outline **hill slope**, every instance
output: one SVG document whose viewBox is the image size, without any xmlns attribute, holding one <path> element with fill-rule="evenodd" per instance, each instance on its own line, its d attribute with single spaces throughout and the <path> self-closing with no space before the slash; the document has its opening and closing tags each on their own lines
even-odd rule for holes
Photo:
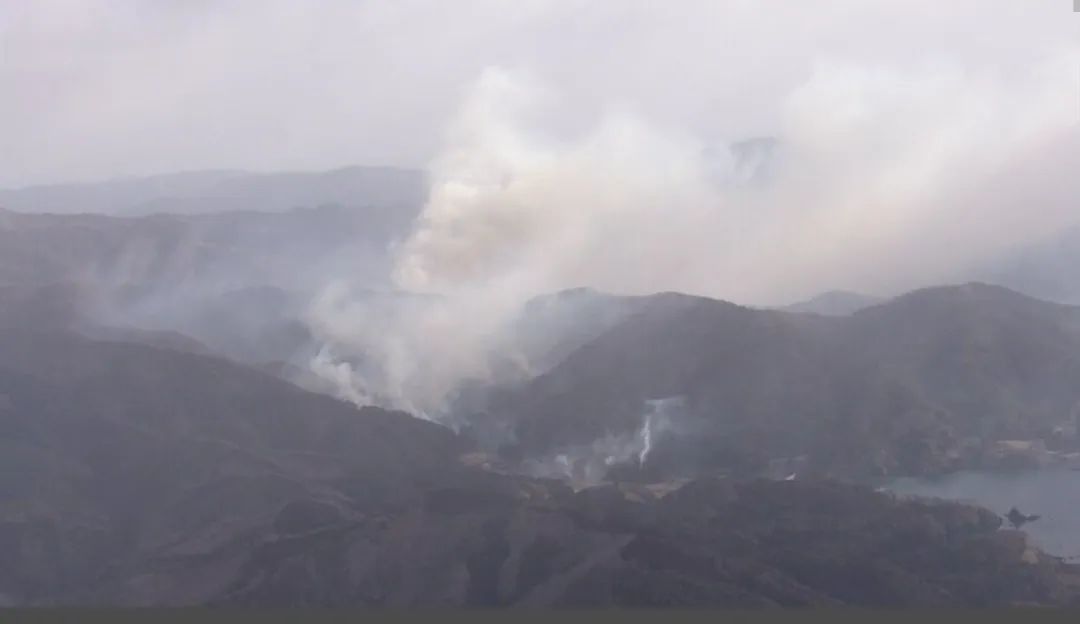
<svg viewBox="0 0 1080 624">
<path fill-rule="evenodd" d="M 997 530 L 1002 521 L 990 512 L 956 504 L 897 500 L 864 487 L 831 483 L 703 480 L 648 487 L 600 487 L 574 492 L 562 482 L 491 473 L 459 460 L 466 447 L 449 430 L 397 413 L 351 406 L 214 357 L 149 346 L 93 340 L 55 328 L 43 332 L 24 327 L 0 332 L 0 546 L 0 600 L 9 605 L 489 606 L 987 606 L 1017 604 L 1080 605 L 1080 577 L 1073 569 L 1030 548 L 1022 534 Z M 660 306 L 668 313 L 702 314 L 689 300 Z M 743 310 L 730 306 L 720 312 L 746 324 Z M 767 334 L 774 325 L 748 323 Z"/>
<path fill-rule="evenodd" d="M 310 394 L 267 375 L 210 357 L 145 346 L 95 341 L 58 331 L 43 333 L 0 331 L 0 462 L 0 541 L 8 545 L 0 592 L 24 602 L 51 601 L 122 575 L 148 560 L 164 557 L 193 558 L 240 546 L 289 503 L 322 505 L 330 513 L 342 506 L 392 508 L 394 500 L 408 500 L 413 482 L 456 466 L 460 448 L 450 431 L 406 416 L 370 408 L 362 411 L 324 396 Z"/>
<path fill-rule="evenodd" d="M 1047 435 L 1053 426 L 1067 422 L 1080 397 L 1080 309 L 1032 299 L 998 287 L 973 284 L 918 291 L 842 318 L 751 309 L 708 299 L 687 299 L 687 306 L 641 310 L 573 353 L 551 371 L 499 398 L 491 409 L 517 422 L 517 454 L 554 453 L 612 435 L 628 435 L 642 428 L 650 400 L 681 398 L 684 404 L 670 430 L 681 430 L 684 447 L 670 458 L 695 465 L 761 465 L 769 459 L 810 454 L 826 468 L 844 471 L 934 472 L 947 469 L 967 437 L 986 440 Z"/>
</svg>

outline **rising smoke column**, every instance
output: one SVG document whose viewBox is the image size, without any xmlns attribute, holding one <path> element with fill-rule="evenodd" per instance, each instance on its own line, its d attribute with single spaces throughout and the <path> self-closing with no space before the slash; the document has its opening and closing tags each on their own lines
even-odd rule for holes
<svg viewBox="0 0 1080 624">
<path fill-rule="evenodd" d="M 309 325 L 328 347 L 317 367 L 334 377 L 342 395 L 358 402 L 374 401 L 443 422 L 462 383 L 533 374 L 531 366 L 512 352 L 507 329 L 528 297 L 581 285 L 629 295 L 675 290 L 755 304 L 777 304 L 837 288 L 880 294 L 947 281 L 1011 245 L 1043 235 L 1073 220 L 1080 189 L 1080 132 L 1077 128 L 1077 49 L 1065 49 L 1019 75 L 949 62 L 905 67 L 872 67 L 826 58 L 781 101 L 777 138 L 783 157 L 765 185 L 740 185 L 734 156 L 725 146 L 707 145 L 676 127 L 652 123 L 626 109 L 611 108 L 574 133 L 547 128 L 551 108 L 572 107 L 529 75 L 492 68 L 480 77 L 447 133 L 445 151 L 432 163 L 429 200 L 411 235 L 398 249 L 394 280 L 401 291 L 431 296 L 392 307 L 374 306 L 336 286 L 313 305 Z M 360 357 L 364 366 L 340 363 Z"/>
<path fill-rule="evenodd" d="M 612 114 L 584 136 L 561 140 L 529 126 L 552 95 L 529 78 L 492 69 L 483 75 L 448 134 L 448 148 L 430 169 L 432 185 L 428 202 L 410 237 L 399 248 L 394 280 L 401 292 L 425 294 L 423 299 L 401 298 L 387 308 L 348 295 L 349 285 L 334 284 L 312 304 L 308 325 L 327 346 L 312 364 L 313 371 L 339 386 L 339 396 L 357 402 L 376 401 L 446 423 L 449 405 L 461 383 L 472 379 L 490 382 L 496 375 L 530 374 L 533 367 L 512 351 L 508 328 L 528 298 L 576 283 L 593 283 L 612 290 L 629 290 L 644 276 L 657 285 L 686 269 L 678 257 L 665 254 L 664 247 L 716 204 L 701 146 L 688 137 L 664 134 L 629 114 Z M 640 264 L 641 253 L 652 254 L 648 265 Z M 358 355 L 367 366 L 344 361 Z M 499 355 L 499 370 L 494 370 L 493 354 Z"/>
<path fill-rule="evenodd" d="M 610 433 L 588 443 L 559 449 L 544 457 L 524 461 L 523 470 L 529 474 L 539 477 L 567 479 L 581 486 L 592 486 L 604 480 L 611 469 L 621 465 L 635 465 L 639 468 L 644 468 L 655 445 L 663 435 L 680 433 L 685 424 L 680 422 L 685 397 L 675 396 L 645 401 L 642 410 L 641 425 L 635 430 L 619 433 Z"/>
</svg>

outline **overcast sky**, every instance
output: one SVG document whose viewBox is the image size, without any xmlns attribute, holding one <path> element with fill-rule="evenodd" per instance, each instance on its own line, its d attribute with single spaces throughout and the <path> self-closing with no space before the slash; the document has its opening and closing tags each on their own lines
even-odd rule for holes
<svg viewBox="0 0 1080 624">
<path fill-rule="evenodd" d="M 315 169 L 354 164 L 424 166 L 438 153 L 446 126 L 468 90 L 489 66 L 525 71 L 556 88 L 565 102 L 552 127 L 586 127 L 602 107 L 619 106 L 658 124 L 687 131 L 709 143 L 776 132 L 778 109 L 786 93 L 805 81 L 817 61 L 841 59 L 884 70 L 929 63 L 951 63 L 968 71 L 1023 76 L 1031 66 L 1065 45 L 1080 42 L 1080 14 L 1072 12 L 1072 0 L 730 0 L 616 1 L 534 0 L 251 1 L 0 0 L 0 187 L 205 168 Z M 1080 85 L 1061 97 L 1075 99 L 1080 117 Z"/>
</svg>

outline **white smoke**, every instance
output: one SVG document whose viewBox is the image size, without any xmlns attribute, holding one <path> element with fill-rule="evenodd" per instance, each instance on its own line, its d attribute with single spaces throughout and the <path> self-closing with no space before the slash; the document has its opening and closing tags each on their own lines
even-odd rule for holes
<svg viewBox="0 0 1080 624">
<path fill-rule="evenodd" d="M 589 444 L 560 449 L 547 457 L 526 460 L 523 471 L 533 476 L 565 479 L 584 488 L 602 482 L 613 467 L 626 464 L 636 464 L 639 468 L 644 467 L 650 453 L 662 434 L 679 431 L 678 414 L 684 404 L 681 396 L 646 401 L 641 426 L 635 431 L 607 434 Z"/>
<path fill-rule="evenodd" d="M 448 131 L 445 150 L 432 166 L 429 200 L 412 233 L 399 250 L 394 278 L 402 291 L 440 295 L 391 313 L 332 288 L 312 307 L 312 327 L 337 358 L 363 356 L 368 364 L 361 373 L 324 358 L 316 364 L 341 379 L 341 394 L 359 402 L 378 401 L 441 420 L 463 381 L 529 374 L 529 362 L 495 366 L 493 352 L 515 362 L 506 330 L 524 302 L 535 294 L 584 285 L 622 294 L 675 290 L 767 306 L 838 288 L 880 295 L 953 279 L 1008 246 L 1041 236 L 1073 220 L 1080 191 L 1080 131 L 1077 127 L 1080 53 L 1071 47 L 1014 76 L 996 68 L 948 64 L 884 67 L 825 60 L 788 92 L 777 132 L 780 155 L 765 184 L 745 184 L 736 155 L 674 127 L 663 127 L 625 109 L 611 108 L 583 131 L 569 132 L 547 124 L 561 104 L 557 95 L 531 76 L 492 67 L 480 77 Z"/>
<path fill-rule="evenodd" d="M 523 365 L 504 358 L 497 363 L 492 355 L 502 353 L 507 343 L 501 323 L 510 316 L 503 299 L 484 291 L 477 291 L 471 296 L 460 290 L 453 296 L 419 296 L 414 294 L 355 292 L 345 283 L 337 282 L 327 287 L 307 311 L 308 324 L 313 336 L 325 346 L 311 363 L 312 372 L 334 384 L 340 397 L 361 405 L 371 404 L 406 410 L 420 417 L 450 424 L 446 419 L 448 403 L 463 382 L 473 379 L 490 381 L 501 375 L 514 375 Z"/>
<path fill-rule="evenodd" d="M 401 255 L 398 275 L 405 288 L 447 290 L 496 280 L 499 287 L 534 293 L 585 284 L 607 291 L 643 294 L 667 289 L 698 293 L 748 303 L 773 303 L 828 287 L 875 290 L 921 285 L 949 268 L 977 260 L 1020 238 L 1036 236 L 1073 218 L 1077 184 L 1068 174 L 1079 162 L 1077 53 L 1070 51 L 1017 78 L 945 64 L 890 71 L 822 60 L 809 79 L 788 94 L 779 134 L 784 164 L 769 187 L 749 189 L 726 183 L 738 177 L 734 156 L 709 147 L 691 136 L 616 109 L 601 117 L 587 132 L 567 139 L 529 124 L 544 115 L 543 104 L 556 99 L 526 76 L 491 69 L 482 77 L 449 136 L 450 145 L 433 169 L 433 186 L 426 210 Z M 1044 168 L 1039 186 L 1049 185 L 1036 212 L 994 201 L 1004 193 L 1013 202 L 1038 190 L 1018 169 L 1032 165 Z M 928 234 L 934 242 L 964 238 L 945 253 L 923 248 Z M 852 264 L 853 257 L 883 263 L 871 276 Z"/>
</svg>

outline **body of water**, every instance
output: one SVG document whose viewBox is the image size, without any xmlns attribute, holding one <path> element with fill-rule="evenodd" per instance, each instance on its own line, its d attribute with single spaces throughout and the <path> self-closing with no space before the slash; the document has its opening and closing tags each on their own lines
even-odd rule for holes
<svg viewBox="0 0 1080 624">
<path fill-rule="evenodd" d="M 1004 516 L 1014 506 L 1025 514 L 1039 514 L 1042 518 L 1024 525 L 1023 529 L 1037 546 L 1050 554 L 1067 557 L 1080 556 L 1080 471 L 1064 469 L 1049 469 L 1032 471 L 1003 473 L 999 472 L 965 471 L 931 479 L 901 478 L 884 484 L 885 488 L 896 493 L 961 500 L 979 505 Z"/>
</svg>

